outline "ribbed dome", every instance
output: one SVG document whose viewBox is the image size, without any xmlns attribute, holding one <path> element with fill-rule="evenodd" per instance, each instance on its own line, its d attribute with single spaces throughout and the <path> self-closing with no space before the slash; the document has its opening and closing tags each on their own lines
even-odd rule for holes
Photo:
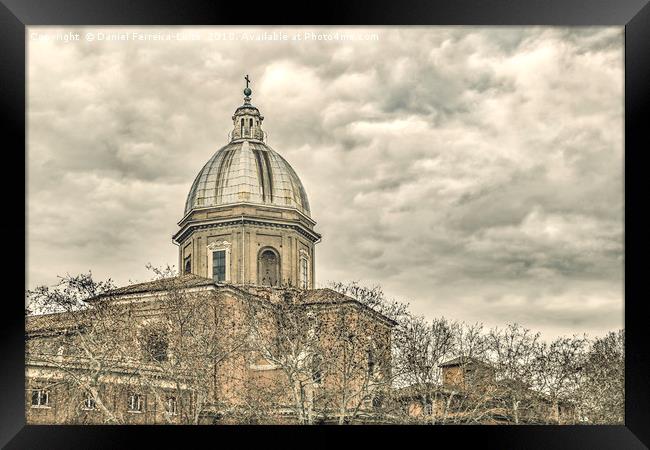
<svg viewBox="0 0 650 450">
<path fill-rule="evenodd" d="M 185 204 L 185 215 L 193 209 L 240 203 L 251 203 L 295 208 L 309 217 L 310 211 L 307 196 L 302 183 L 293 169 L 278 153 L 261 141 L 237 139 L 218 150 L 200 171 L 193 183 Z"/>
</svg>

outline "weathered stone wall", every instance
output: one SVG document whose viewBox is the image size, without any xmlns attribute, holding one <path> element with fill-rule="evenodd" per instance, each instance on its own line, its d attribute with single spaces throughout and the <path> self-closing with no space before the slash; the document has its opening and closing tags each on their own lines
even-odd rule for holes
<svg viewBox="0 0 650 450">
<path fill-rule="evenodd" d="M 27 423 L 32 424 L 74 423 L 79 424 L 172 424 L 187 423 L 189 417 L 183 417 L 190 409 L 193 400 L 190 392 L 184 391 L 179 392 L 169 383 L 161 382 L 154 388 L 126 374 L 105 376 L 98 385 L 99 398 L 110 414 L 106 413 L 97 403 L 90 410 L 85 403 L 87 393 L 71 377 L 70 373 L 65 373 L 55 367 L 29 365 L 26 371 L 26 385 L 25 408 Z M 33 390 L 47 389 L 49 400 L 48 405 L 34 406 L 31 400 Z M 142 402 L 141 412 L 129 411 L 129 396 L 133 393 L 139 394 Z M 176 414 L 168 413 L 166 409 L 166 402 L 170 396 L 176 398 Z M 84 376 L 80 370 L 76 376 Z M 112 415 L 117 421 L 113 420 Z"/>
</svg>

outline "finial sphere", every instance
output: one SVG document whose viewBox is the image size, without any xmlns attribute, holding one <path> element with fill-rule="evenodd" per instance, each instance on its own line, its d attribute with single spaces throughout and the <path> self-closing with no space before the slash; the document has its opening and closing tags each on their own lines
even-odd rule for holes
<svg viewBox="0 0 650 450">
<path fill-rule="evenodd" d="M 252 91 L 249 87 L 245 88 L 243 92 L 246 96 L 250 96 L 252 92 Z"/>
</svg>

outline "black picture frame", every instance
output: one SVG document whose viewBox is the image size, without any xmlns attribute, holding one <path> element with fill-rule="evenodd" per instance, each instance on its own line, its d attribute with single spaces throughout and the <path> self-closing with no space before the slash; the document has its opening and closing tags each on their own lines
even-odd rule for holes
<svg viewBox="0 0 650 450">
<path fill-rule="evenodd" d="M 484 448 L 554 448 L 599 448 L 624 449 L 647 448 L 650 442 L 649 389 L 649 352 L 646 346 L 647 301 L 642 290 L 648 225 L 642 201 L 645 184 L 645 155 L 650 149 L 649 128 L 646 117 L 650 116 L 650 7 L 647 0 L 454 0 L 432 2 L 423 0 L 328 3 L 300 2 L 233 3 L 210 0 L 199 1 L 125 0 L 2 0 L 0 5 L 1 111 L 3 124 L 7 125 L 2 153 L 4 214 L 2 228 L 5 239 L 3 316 L 5 323 L 0 330 L 2 351 L 0 444 L 9 448 L 129 448 L 145 441 L 151 448 L 156 440 L 170 447 L 187 446 L 204 440 L 220 446 L 227 438 L 236 445 L 251 445 L 252 438 L 266 446 L 318 444 L 320 440 L 314 434 L 335 439 L 359 438 L 413 445 L 464 447 L 472 441 Z M 471 426 L 421 427 L 403 426 L 293 427 L 32 426 L 24 423 L 24 304 L 17 299 L 24 297 L 25 268 L 16 263 L 14 255 L 25 254 L 27 243 L 20 249 L 21 236 L 26 236 L 26 205 L 16 191 L 25 186 L 25 171 L 18 170 L 26 155 L 25 129 L 25 45 L 26 27 L 32 25 L 223 25 L 227 24 L 322 25 L 610 25 L 625 26 L 625 245 L 626 417 L 624 426 Z"/>
</svg>

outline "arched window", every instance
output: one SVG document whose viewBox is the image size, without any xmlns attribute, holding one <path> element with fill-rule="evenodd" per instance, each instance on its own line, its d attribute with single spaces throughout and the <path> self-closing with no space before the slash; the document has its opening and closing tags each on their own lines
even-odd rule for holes
<svg viewBox="0 0 650 450">
<path fill-rule="evenodd" d="M 191 272 L 191 256 L 189 256 L 185 258 L 184 265 L 184 274 L 190 274 Z"/>
<path fill-rule="evenodd" d="M 243 137 L 244 135 L 244 119 L 242 117 L 241 121 L 241 123 L 240 136 Z"/>
<path fill-rule="evenodd" d="M 280 259 L 278 254 L 274 249 L 266 248 L 260 251 L 258 258 L 258 284 L 269 286 L 278 286 L 280 281 Z"/>
</svg>

